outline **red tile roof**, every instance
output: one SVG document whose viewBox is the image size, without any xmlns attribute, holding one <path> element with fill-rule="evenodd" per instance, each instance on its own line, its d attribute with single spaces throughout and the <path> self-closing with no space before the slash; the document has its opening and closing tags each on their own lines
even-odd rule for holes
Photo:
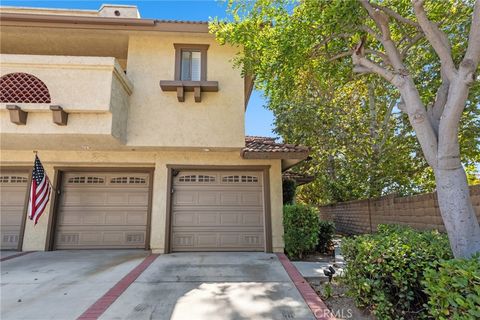
<svg viewBox="0 0 480 320">
<path fill-rule="evenodd" d="M 293 158 L 302 159 L 307 157 L 309 153 L 309 148 L 301 145 L 280 143 L 275 142 L 276 138 L 269 137 L 249 136 L 245 136 L 245 148 L 242 149 L 242 155 L 246 158 L 251 157 L 255 154 L 276 154 L 279 158 L 283 158 L 283 156 L 288 154 L 288 158 Z M 246 156 L 248 154 L 251 156 Z"/>
</svg>

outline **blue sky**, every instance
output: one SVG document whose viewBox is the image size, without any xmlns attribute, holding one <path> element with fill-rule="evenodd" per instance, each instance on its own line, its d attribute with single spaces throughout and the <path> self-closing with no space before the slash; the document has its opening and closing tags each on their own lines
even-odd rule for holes
<svg viewBox="0 0 480 320">
<path fill-rule="evenodd" d="M 114 4 L 128 4 L 137 6 L 143 18 L 168 19 L 207 21 L 211 18 L 216 17 L 226 17 L 225 8 L 225 2 L 214 0 L 164 0 L 123 1 L 119 0 L 91 1 L 89 0 L 79 1 L 44 1 L 0 0 L 1 6 L 18 6 L 31 7 L 54 8 L 90 9 L 97 10 L 103 3 Z M 246 135 L 275 136 L 272 131 L 274 118 L 272 113 L 263 107 L 265 100 L 260 92 L 254 91 L 250 100 L 246 114 Z"/>
</svg>

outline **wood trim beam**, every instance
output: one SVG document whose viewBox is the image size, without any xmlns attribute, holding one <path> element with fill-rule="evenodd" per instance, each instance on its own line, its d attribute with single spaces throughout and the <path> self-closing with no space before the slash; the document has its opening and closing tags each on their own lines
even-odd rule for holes
<svg viewBox="0 0 480 320">
<path fill-rule="evenodd" d="M 15 124 L 20 125 L 26 125 L 28 113 L 22 110 L 19 106 L 15 105 L 7 105 L 6 108 L 9 111 L 10 121 Z"/>
<path fill-rule="evenodd" d="M 177 91 L 177 99 L 180 103 L 185 101 L 185 92 L 194 92 L 194 97 L 196 103 L 201 102 L 201 96 L 202 92 L 218 92 L 218 81 L 187 81 L 173 80 L 175 81 L 167 80 L 160 80 L 160 86 L 163 91 Z"/>
<path fill-rule="evenodd" d="M 68 121 L 68 113 L 65 112 L 61 106 L 57 105 L 52 105 L 51 104 L 50 109 L 52 112 L 52 121 L 56 124 L 60 126 L 66 126 Z"/>
</svg>

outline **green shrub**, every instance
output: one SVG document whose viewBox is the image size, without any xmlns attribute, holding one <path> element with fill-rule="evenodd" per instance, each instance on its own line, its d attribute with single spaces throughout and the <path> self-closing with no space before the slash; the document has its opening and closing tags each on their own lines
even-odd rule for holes
<svg viewBox="0 0 480 320">
<path fill-rule="evenodd" d="M 347 264 L 345 279 L 350 289 L 349 293 L 360 307 L 369 308 L 380 319 L 420 319 L 428 317 L 428 311 L 425 307 L 427 297 L 422 283 L 424 279 L 423 272 L 428 268 L 435 265 L 442 259 L 450 259 L 452 256 L 447 236 L 434 231 L 417 231 L 407 227 L 382 225 L 376 234 L 364 235 L 342 240 L 342 250 Z"/>
<path fill-rule="evenodd" d="M 314 249 L 318 241 L 318 210 L 314 207 L 303 205 L 284 205 L 284 215 L 283 219 L 284 227 L 284 233 L 285 249 L 288 256 L 293 259 L 299 259 L 303 258 L 305 254 Z"/>
<path fill-rule="evenodd" d="M 319 225 L 318 242 L 316 249 L 318 252 L 325 253 L 327 252 L 328 248 L 332 246 L 333 242 L 332 242 L 334 234 L 335 234 L 335 226 L 333 222 L 329 221 L 319 221 Z"/>
<path fill-rule="evenodd" d="M 282 181 L 283 199 L 283 204 L 286 205 L 293 204 L 294 202 L 296 191 L 296 182 L 290 179 L 286 179 Z"/>
<path fill-rule="evenodd" d="M 437 268 L 431 267 L 424 272 L 425 279 L 423 283 L 428 297 L 428 305 L 431 316 L 436 319 L 452 319 L 456 320 L 465 319 L 480 319 L 480 254 L 478 254 L 470 259 L 456 259 L 440 262 Z"/>
</svg>

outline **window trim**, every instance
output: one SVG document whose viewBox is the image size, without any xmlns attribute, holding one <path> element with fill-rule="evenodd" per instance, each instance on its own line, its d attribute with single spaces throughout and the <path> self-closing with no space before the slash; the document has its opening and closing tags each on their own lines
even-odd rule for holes
<svg viewBox="0 0 480 320">
<path fill-rule="evenodd" d="M 183 51 L 200 52 L 201 56 L 201 66 L 200 81 L 207 81 L 207 51 L 209 47 L 209 44 L 174 44 L 175 52 L 175 70 L 174 79 L 177 81 L 181 81 L 181 69 L 182 53 Z"/>
</svg>

